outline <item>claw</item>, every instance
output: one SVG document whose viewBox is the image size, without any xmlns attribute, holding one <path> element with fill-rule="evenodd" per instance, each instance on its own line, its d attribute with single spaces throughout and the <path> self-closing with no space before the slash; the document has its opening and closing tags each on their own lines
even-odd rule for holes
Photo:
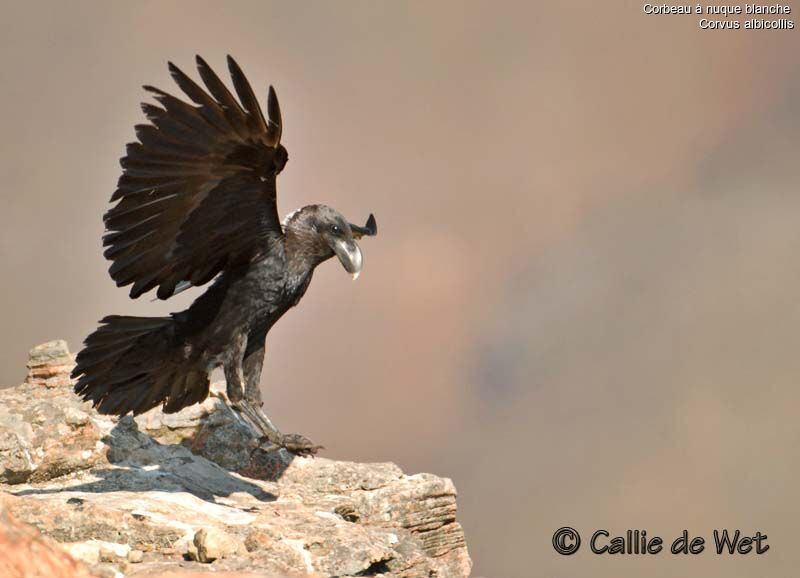
<svg viewBox="0 0 800 578">
<path fill-rule="evenodd" d="M 324 446 L 314 444 L 311 440 L 299 434 L 287 434 L 283 436 L 282 443 L 280 445 L 289 451 L 299 456 L 309 457 L 313 457 L 319 449 L 324 449 Z"/>
<path fill-rule="evenodd" d="M 255 408 L 245 399 L 232 406 L 257 433 L 261 434 L 258 441 L 259 445 L 269 442 L 298 456 L 314 456 L 323 446 L 315 444 L 305 437 L 299 434 L 283 434 L 273 425 L 260 408 Z"/>
</svg>

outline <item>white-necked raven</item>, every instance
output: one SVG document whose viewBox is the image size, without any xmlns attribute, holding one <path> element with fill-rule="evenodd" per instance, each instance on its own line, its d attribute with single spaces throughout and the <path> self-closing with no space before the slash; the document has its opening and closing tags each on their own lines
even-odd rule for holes
<svg viewBox="0 0 800 578">
<path fill-rule="evenodd" d="M 210 371 L 223 366 L 229 398 L 235 408 L 271 442 L 299 454 L 314 454 L 319 447 L 301 435 L 280 433 L 263 412 L 259 384 L 265 349 L 265 338 L 272 325 L 304 296 L 316 266 L 335 255 L 355 279 L 362 269 L 362 253 L 355 239 L 376 234 L 376 221 L 371 214 L 364 228 L 351 224 L 335 210 L 323 205 L 310 205 L 293 212 L 281 223 L 276 204 L 276 178 L 289 158 L 281 143 L 282 119 L 275 91 L 270 86 L 266 120 L 252 89 L 237 63 L 229 55 L 228 65 L 238 100 L 199 55 L 197 65 L 205 90 L 170 62 L 171 75 L 193 105 L 153 87 L 145 86 L 161 106 L 145 103 L 141 107 L 151 123 L 135 126 L 138 141 L 127 145 L 118 186 L 110 200 L 117 203 L 105 215 L 104 256 L 112 261 L 109 271 L 117 286 L 133 285 L 129 293 L 133 299 L 156 287 L 159 299 L 167 299 L 184 288 L 214 282 L 188 309 L 165 317 L 107 316 L 87 339 L 74 368 L 75 391 L 105 414 L 139 414 L 159 405 L 169 414 L 207 398 Z"/>
</svg>

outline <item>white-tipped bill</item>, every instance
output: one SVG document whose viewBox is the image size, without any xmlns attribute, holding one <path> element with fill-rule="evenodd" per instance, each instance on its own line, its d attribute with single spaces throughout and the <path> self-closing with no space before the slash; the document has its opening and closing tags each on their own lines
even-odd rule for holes
<svg viewBox="0 0 800 578">
<path fill-rule="evenodd" d="M 351 275 L 354 280 L 357 279 L 362 269 L 363 259 L 361 251 L 357 243 L 353 240 L 347 240 L 341 239 L 334 244 L 333 248 L 343 267 Z"/>
</svg>

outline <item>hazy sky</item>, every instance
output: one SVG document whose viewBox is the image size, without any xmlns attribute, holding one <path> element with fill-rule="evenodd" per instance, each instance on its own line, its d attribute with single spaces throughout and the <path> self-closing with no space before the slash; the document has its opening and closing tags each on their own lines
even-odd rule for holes
<svg viewBox="0 0 800 578">
<path fill-rule="evenodd" d="M 356 284 L 333 262 L 321 266 L 305 299 L 270 332 L 263 383 L 267 412 L 284 431 L 298 431 L 325 445 L 330 458 L 397 462 L 409 473 L 425 470 L 454 479 L 476 575 L 496 577 L 565 576 L 788 576 L 800 561 L 793 542 L 798 514 L 798 420 L 800 241 L 797 157 L 800 141 L 798 31 L 700 31 L 695 16 L 646 16 L 637 2 L 448 3 L 90 2 L 7 3 L 0 26 L 2 136 L 0 140 L 0 263 L 4 272 L 0 375 L 5 386 L 22 381 L 27 349 L 49 339 L 66 338 L 74 351 L 100 318 L 109 313 L 155 315 L 183 309 L 198 293 L 152 304 L 148 296 L 132 302 L 109 278 L 101 247 L 102 216 L 120 171 L 118 161 L 141 119 L 142 83 L 173 90 L 165 63 L 170 59 L 190 73 L 197 52 L 222 74 L 225 54 L 235 55 L 262 100 L 273 83 L 281 102 L 290 161 L 278 182 L 281 213 L 315 201 L 330 204 L 358 223 L 375 212 L 380 236 L 362 242 L 366 265 Z M 573 525 L 587 538 L 594 529 L 644 529 L 667 540 L 685 529 L 708 540 L 716 527 L 766 532 L 772 550 L 758 557 L 604 557 L 582 550 L 570 558 L 556 555 L 550 541 L 555 528 Z"/>
</svg>

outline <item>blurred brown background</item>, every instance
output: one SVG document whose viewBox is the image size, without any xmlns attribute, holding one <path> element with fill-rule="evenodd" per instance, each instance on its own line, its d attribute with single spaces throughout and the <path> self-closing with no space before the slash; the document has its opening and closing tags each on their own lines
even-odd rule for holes
<svg viewBox="0 0 800 578">
<path fill-rule="evenodd" d="M 355 285 L 333 262 L 321 267 L 304 302 L 271 331 L 263 383 L 269 413 L 284 430 L 302 432 L 327 446 L 327 458 L 398 462 L 408 473 L 425 470 L 454 478 L 476 575 L 495 577 L 564 576 L 790 576 L 800 561 L 797 547 L 800 342 L 800 203 L 797 155 L 800 139 L 798 31 L 699 31 L 696 16 L 646 16 L 637 2 L 442 3 L 96 2 L 5 3 L 0 24 L 0 180 L 0 268 L 2 272 L 0 384 L 21 382 L 28 348 L 49 339 L 66 337 L 74 351 L 105 313 L 156 315 L 185 307 L 196 294 L 165 303 L 133 302 L 109 279 L 101 252 L 102 214 L 115 184 L 125 143 L 132 140 L 144 82 L 171 89 L 167 58 L 190 72 L 195 52 L 222 70 L 226 52 L 236 56 L 261 96 L 275 83 L 283 109 L 290 162 L 279 183 L 281 212 L 312 202 L 329 202 L 358 223 L 375 211 L 381 236 L 364 241 L 365 270 Z M 639 528 L 669 540 L 685 528 L 710 540 L 714 527 L 767 532 L 772 550 L 762 557 L 718 557 L 709 549 L 698 557 L 600 557 L 587 552 L 588 536 L 599 527 L 617 533 Z M 559 557 L 549 544 L 554 529 L 571 524 L 584 534 L 584 548 L 573 557 Z"/>
</svg>

